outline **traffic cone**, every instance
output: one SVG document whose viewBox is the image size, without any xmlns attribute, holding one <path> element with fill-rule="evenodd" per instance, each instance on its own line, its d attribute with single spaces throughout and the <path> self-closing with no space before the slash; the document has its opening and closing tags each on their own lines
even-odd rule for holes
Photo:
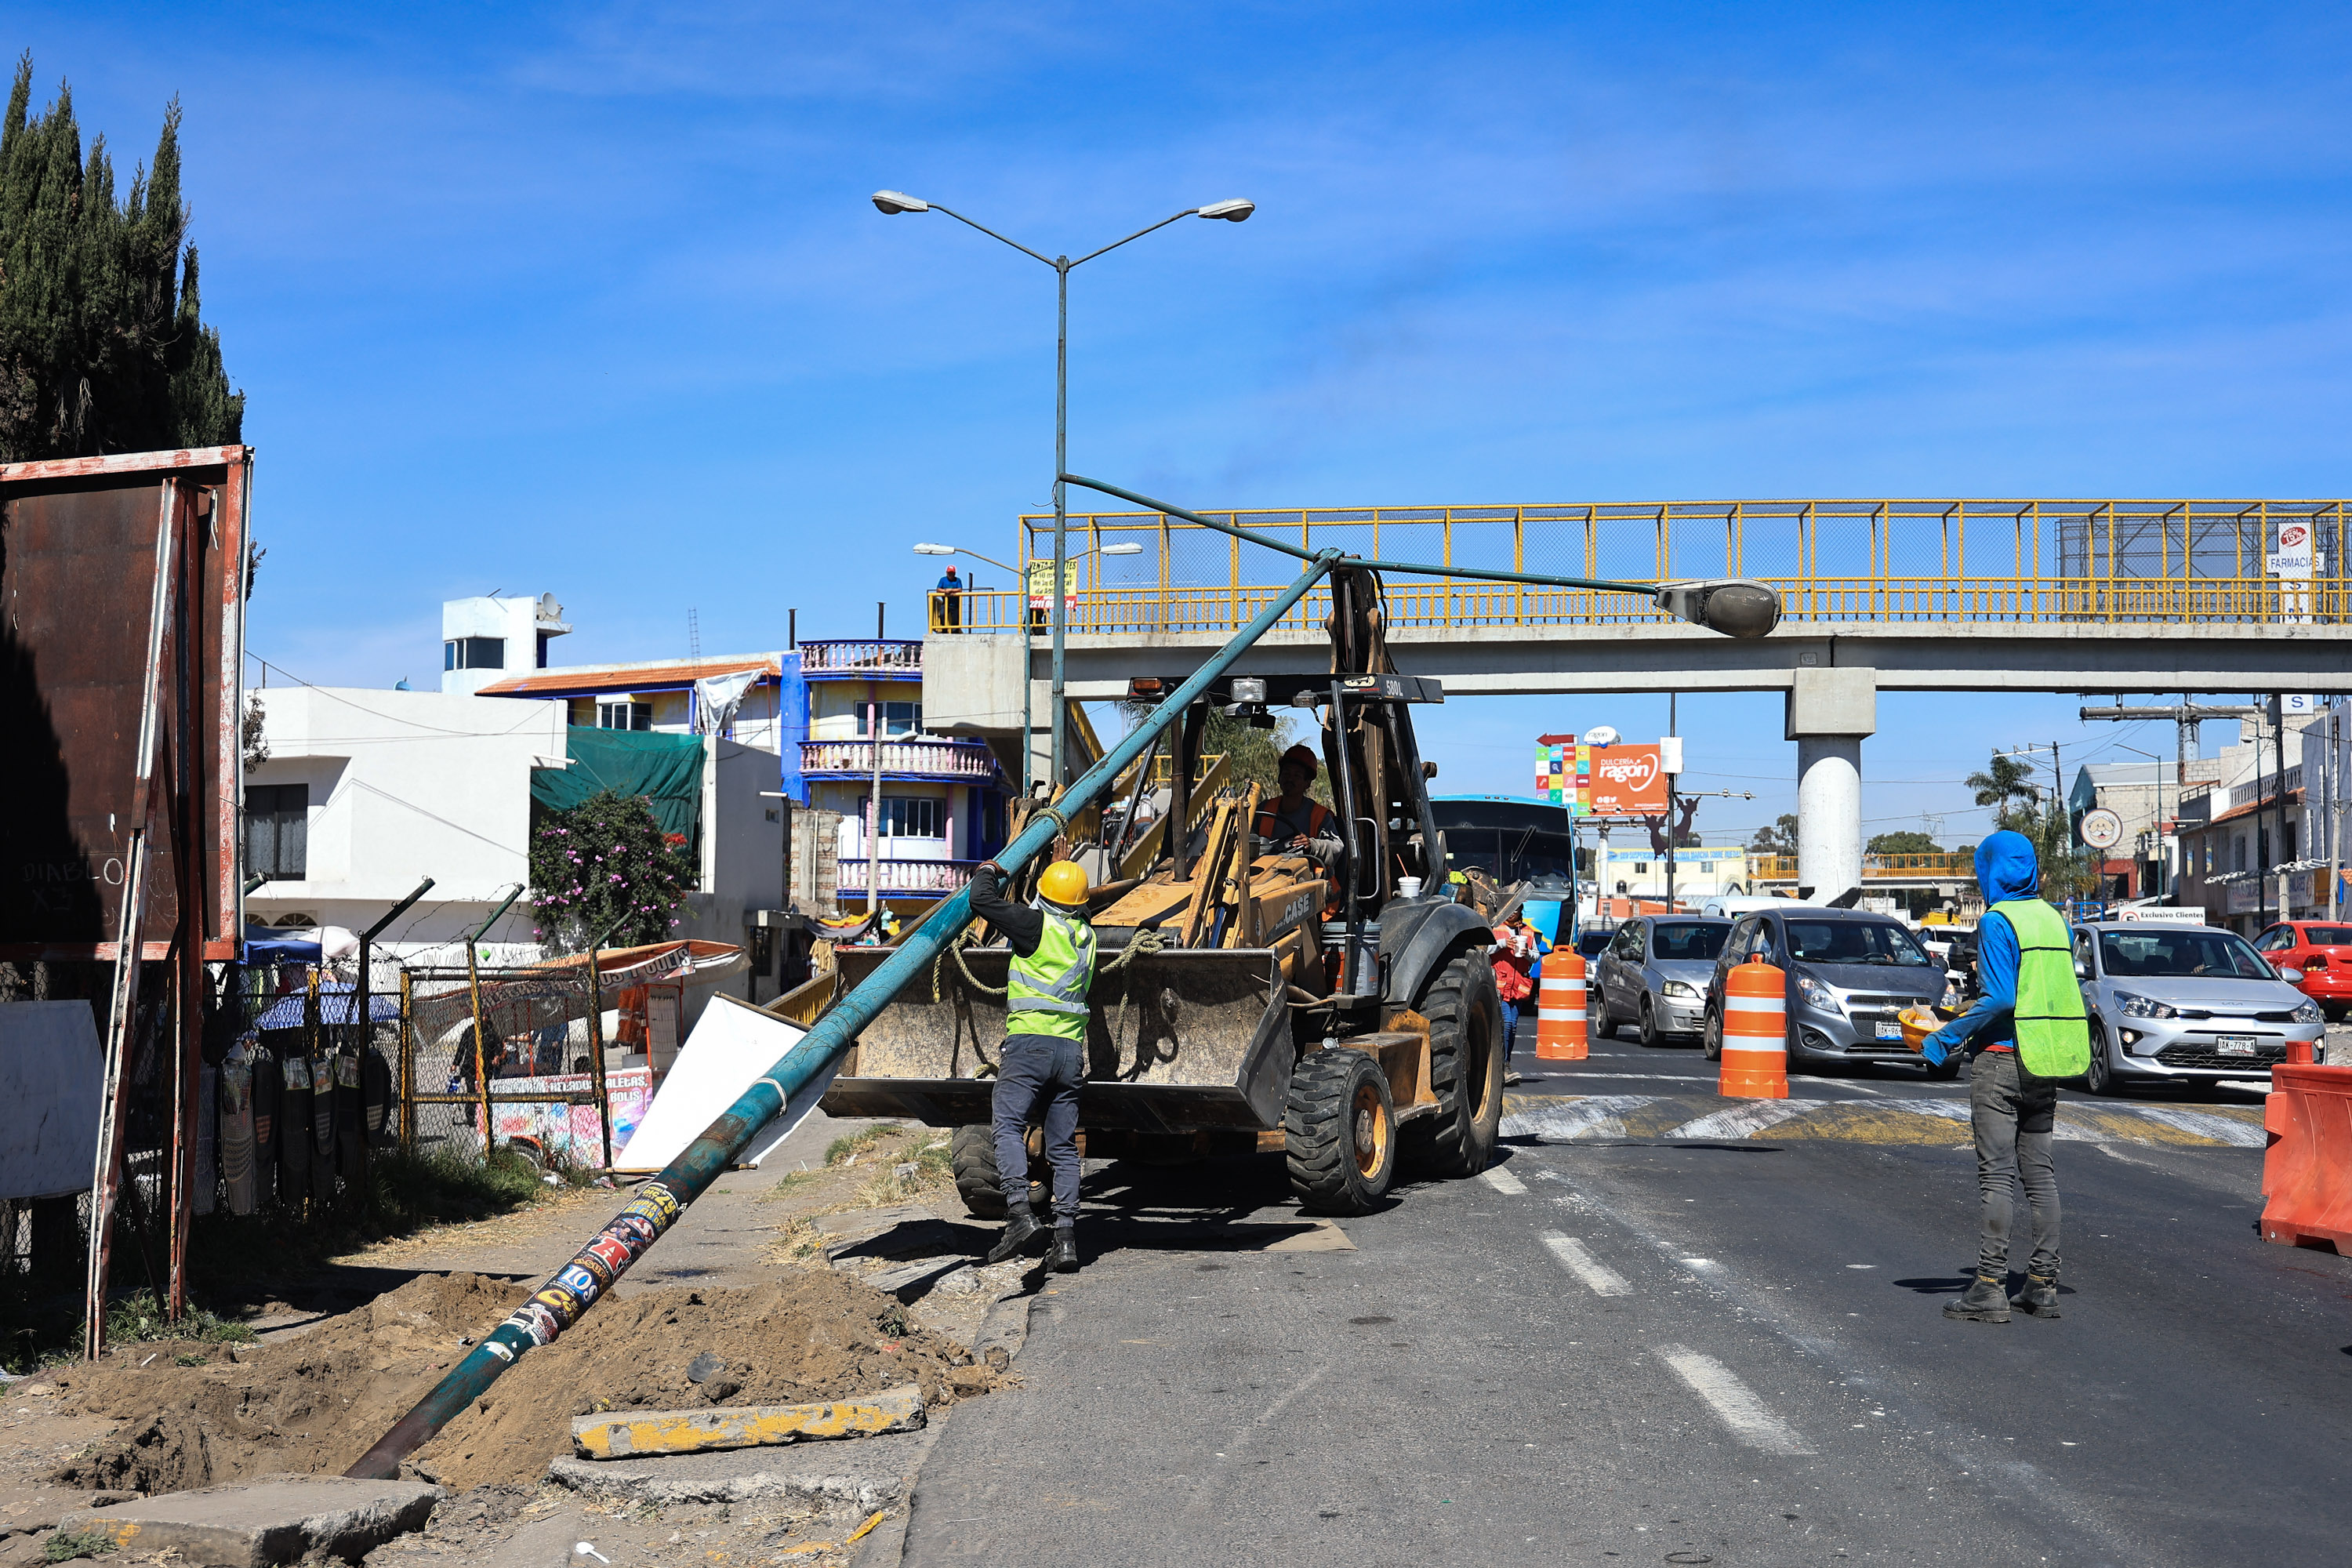
<svg viewBox="0 0 2352 1568">
<path fill-rule="evenodd" d="M 1781 970 L 1766 963 L 1751 962 L 1735 967 L 1727 977 L 1722 1029 L 1721 1066 L 1718 1092 L 1726 1097 L 1788 1099 L 1786 1068 L 1785 978 Z"/>
<path fill-rule="evenodd" d="M 1544 958 L 1538 990 L 1538 1039 L 1535 1056 L 1546 1060 L 1582 1060 L 1588 1058 L 1586 962 L 1572 949 L 1558 950 Z"/>
</svg>

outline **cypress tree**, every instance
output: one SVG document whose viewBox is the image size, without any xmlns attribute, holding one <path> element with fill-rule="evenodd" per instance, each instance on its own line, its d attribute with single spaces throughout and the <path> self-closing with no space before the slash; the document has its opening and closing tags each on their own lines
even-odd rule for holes
<svg viewBox="0 0 2352 1568">
<path fill-rule="evenodd" d="M 118 202 L 115 173 L 102 135 L 93 140 L 85 160 L 68 85 L 37 118 L 30 115 L 33 61 L 28 51 L 19 61 L 0 128 L 0 462 L 227 444 L 240 440 L 245 396 L 229 386 L 217 332 L 201 321 L 196 248 L 185 242 L 190 213 L 182 199 L 178 100 L 168 105 L 152 166 L 135 171 L 127 200 Z"/>
</svg>

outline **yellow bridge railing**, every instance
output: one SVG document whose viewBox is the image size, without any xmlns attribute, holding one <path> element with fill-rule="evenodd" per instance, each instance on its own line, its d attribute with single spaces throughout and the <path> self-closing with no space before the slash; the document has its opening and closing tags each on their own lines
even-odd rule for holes
<svg viewBox="0 0 2352 1568">
<path fill-rule="evenodd" d="M 1206 514 L 1299 547 L 1427 563 L 1645 583 L 1719 576 L 1755 576 L 1780 589 L 1785 618 L 1797 622 L 1966 622 L 2187 625 L 2207 623 L 2342 624 L 2352 619 L 2352 579 L 2344 545 L 2347 500 L 1848 500 L 1709 501 L 1229 511 Z M 1233 538 L 1152 512 L 1070 515 L 1069 629 L 1084 636 L 1231 631 L 1248 621 L 1281 589 L 1276 559 Z M 1508 584 L 1445 576 L 1387 579 L 1391 627 L 1665 624 L 1670 620 L 1643 595 Z M 1028 514 L 1020 519 L 1024 588 L 961 594 L 960 629 L 977 632 L 1044 631 L 1051 576 L 1052 518 Z M 1304 630 L 1320 626 L 1328 599 L 1311 595 L 1284 623 Z M 2314 574 L 2284 579 L 2268 568 L 2308 551 Z M 1141 552 L 1106 556 L 1100 546 L 1133 542 Z"/>
<path fill-rule="evenodd" d="M 1866 855 L 1863 859 L 1864 882 L 1874 879 L 1907 879 L 1950 878 L 1965 881 L 1974 878 L 1973 853 L 1937 853 L 1934 854 Z M 1759 882 L 1793 881 L 1798 874 L 1798 858 L 1793 856 L 1751 855 L 1748 861 L 1752 878 Z"/>
</svg>

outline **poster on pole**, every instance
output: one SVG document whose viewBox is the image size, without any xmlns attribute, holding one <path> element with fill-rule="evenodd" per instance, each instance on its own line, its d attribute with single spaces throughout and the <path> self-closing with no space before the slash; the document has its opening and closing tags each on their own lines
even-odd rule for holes
<svg viewBox="0 0 2352 1568">
<path fill-rule="evenodd" d="M 1538 799 L 1565 807 L 1572 816 L 1633 816 L 1662 814 L 1669 809 L 1669 780 L 1664 769 L 1660 744 L 1619 742 L 1605 745 L 1586 744 L 1574 734 L 1539 737 L 1536 760 L 1536 789 Z"/>
</svg>

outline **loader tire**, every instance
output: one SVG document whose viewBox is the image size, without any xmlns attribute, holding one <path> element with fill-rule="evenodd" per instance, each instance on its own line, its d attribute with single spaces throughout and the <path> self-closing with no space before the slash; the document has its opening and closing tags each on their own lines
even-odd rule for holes
<svg viewBox="0 0 2352 1568">
<path fill-rule="evenodd" d="M 1409 1125 L 1415 1137 L 1409 1151 L 1413 1166 L 1440 1176 L 1456 1178 L 1475 1175 L 1491 1163 L 1498 1137 L 1502 1101 L 1501 1012 L 1491 968 L 1475 950 L 1459 952 L 1427 986 L 1419 1009 L 1430 1023 L 1431 1088 L 1439 1104 L 1436 1113 Z"/>
<path fill-rule="evenodd" d="M 959 1193 L 970 1215 L 987 1220 L 1003 1220 L 1007 1213 L 994 1147 L 992 1129 L 989 1124 L 967 1124 L 955 1128 L 950 1138 L 950 1160 Z M 1051 1204 L 1050 1188 L 1035 1179 L 1034 1171 L 1030 1192 L 1033 1208 L 1042 1209 Z"/>
<path fill-rule="evenodd" d="M 1397 1127 L 1388 1081 L 1378 1062 L 1366 1052 L 1334 1047 L 1302 1057 L 1294 1069 L 1284 1125 L 1286 1163 L 1292 1188 L 1308 1212 L 1356 1215 L 1370 1212 L 1385 1194 L 1394 1175 L 1397 1154 Z"/>
</svg>

